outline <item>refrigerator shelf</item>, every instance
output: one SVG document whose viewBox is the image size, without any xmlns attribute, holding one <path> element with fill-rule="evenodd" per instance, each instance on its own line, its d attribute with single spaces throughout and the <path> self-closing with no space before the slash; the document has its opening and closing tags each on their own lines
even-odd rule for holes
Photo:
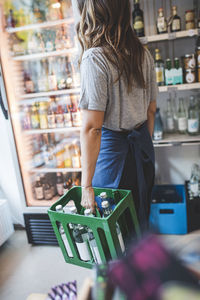
<svg viewBox="0 0 200 300">
<path fill-rule="evenodd" d="M 73 24 L 74 22 L 74 18 L 69 18 L 71 19 L 65 19 L 53 21 L 43 22 L 41 23 L 31 24 L 24 26 L 12 28 L 6 28 L 6 31 L 9 33 L 14 33 L 22 31 L 33 30 L 38 29 L 51 27 L 63 25 L 68 24 Z"/>
<path fill-rule="evenodd" d="M 46 129 L 40 129 L 30 130 L 24 131 L 24 134 L 27 135 L 41 134 L 50 133 L 68 132 L 75 132 L 80 131 L 81 127 L 64 127 L 62 128 Z"/>
<path fill-rule="evenodd" d="M 75 88 L 71 89 L 66 89 L 54 91 L 43 92 L 35 93 L 25 94 L 19 97 L 21 100 L 26 99 L 38 98 L 54 96 L 64 95 L 71 94 L 76 94 L 80 93 L 80 88 Z M 41 101 L 43 101 L 42 99 Z"/>
<path fill-rule="evenodd" d="M 77 172 L 81 172 L 82 170 L 82 168 L 46 168 L 40 167 L 42 168 L 33 168 L 29 170 L 29 172 L 36 173 L 59 173 L 57 172 L 63 173 L 61 172 L 66 173 Z"/>
<path fill-rule="evenodd" d="M 153 35 L 144 37 L 141 37 L 140 39 L 143 44 L 151 43 L 156 42 L 168 40 L 173 40 L 182 38 L 193 37 L 198 35 L 199 33 L 199 29 L 193 29 L 189 30 L 186 30 L 178 32 L 169 33 Z"/>
<path fill-rule="evenodd" d="M 200 135 L 195 136 L 191 136 L 186 134 L 185 135 L 177 134 L 165 134 L 163 139 L 159 141 L 153 141 L 154 147 L 164 147 L 177 146 L 181 146 L 200 145 Z"/>
<path fill-rule="evenodd" d="M 159 91 L 160 93 L 164 92 L 168 92 L 174 90 L 182 91 L 187 90 L 200 89 L 200 82 L 195 82 L 197 83 L 185 84 L 174 85 L 166 86 L 159 86 Z"/>
<path fill-rule="evenodd" d="M 16 61 L 27 61 L 32 60 L 45 58 L 49 57 L 60 56 L 64 56 L 70 54 L 74 54 L 78 53 L 78 49 L 76 48 L 71 48 L 69 49 L 59 50 L 47 52 L 37 53 L 25 55 L 11 57 Z"/>
<path fill-rule="evenodd" d="M 55 202 L 59 200 L 61 196 L 54 196 L 56 197 L 52 197 L 54 198 L 50 200 L 40 200 L 34 199 L 30 199 L 30 206 L 33 207 L 47 207 L 47 208 L 54 204 Z M 66 207 L 70 207 L 74 206 L 74 203 L 72 199 L 71 201 L 68 202 L 70 203 L 67 203 Z"/>
</svg>

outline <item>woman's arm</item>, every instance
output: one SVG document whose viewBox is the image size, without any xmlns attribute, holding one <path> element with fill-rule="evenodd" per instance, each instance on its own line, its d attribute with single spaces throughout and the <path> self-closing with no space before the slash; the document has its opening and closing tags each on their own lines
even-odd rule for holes
<svg viewBox="0 0 200 300">
<path fill-rule="evenodd" d="M 96 164 L 100 149 L 101 139 L 101 131 L 103 123 L 104 117 L 104 112 L 100 111 L 82 110 L 82 117 L 83 123 L 82 121 L 81 138 L 81 148 L 82 170 L 82 187 L 84 187 L 82 190 L 82 199 L 81 203 L 83 207 L 88 208 L 94 209 L 95 205 L 94 198 L 94 193 L 92 187 L 92 179 L 94 175 Z"/>
<path fill-rule="evenodd" d="M 157 105 L 156 106 L 156 101 L 151 101 L 148 108 L 147 115 L 147 121 L 148 129 L 150 133 L 151 137 L 153 135 L 154 127 L 155 114 Z"/>
</svg>

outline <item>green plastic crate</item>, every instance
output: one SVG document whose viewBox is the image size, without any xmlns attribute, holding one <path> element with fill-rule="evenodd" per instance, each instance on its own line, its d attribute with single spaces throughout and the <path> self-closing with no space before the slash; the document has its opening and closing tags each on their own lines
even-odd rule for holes
<svg viewBox="0 0 200 300">
<path fill-rule="evenodd" d="M 88 268 L 93 268 L 94 261 L 91 254 L 91 260 L 87 262 L 80 260 L 78 252 L 72 235 L 72 231 L 69 226 L 69 223 L 78 224 L 90 227 L 92 229 L 98 248 L 102 262 L 105 263 L 110 260 L 119 258 L 122 254 L 116 230 L 116 222 L 119 223 L 125 246 L 126 248 L 132 239 L 140 234 L 139 226 L 135 210 L 131 191 L 125 190 L 118 190 L 102 188 L 94 188 L 95 196 L 97 196 L 102 192 L 106 192 L 108 197 L 115 199 L 116 207 L 112 214 L 106 218 L 102 218 L 97 210 L 97 217 L 93 218 L 84 216 L 84 210 L 80 203 L 81 203 L 81 187 L 73 187 L 55 203 L 49 208 L 48 213 L 60 247 L 62 251 L 65 261 L 68 263 Z M 64 213 L 56 212 L 55 207 L 60 204 L 64 206 L 71 200 L 73 200 L 79 213 L 75 215 Z M 68 241 L 74 257 L 69 257 L 59 231 L 59 224 L 62 224 Z"/>
</svg>

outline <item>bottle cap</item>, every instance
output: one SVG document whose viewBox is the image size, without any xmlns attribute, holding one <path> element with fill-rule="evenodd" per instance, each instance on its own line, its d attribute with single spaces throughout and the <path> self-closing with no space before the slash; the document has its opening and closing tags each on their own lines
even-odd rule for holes
<svg viewBox="0 0 200 300">
<path fill-rule="evenodd" d="M 108 208 L 109 206 L 109 202 L 107 201 L 103 201 L 101 205 L 102 205 L 102 208 Z"/>
<path fill-rule="evenodd" d="M 158 10 L 159 12 L 164 10 L 162 9 L 164 8 L 159 8 Z"/>
<path fill-rule="evenodd" d="M 100 192 L 100 197 L 104 199 L 108 198 L 107 197 L 107 193 L 106 192 L 102 192 L 101 194 Z"/>
<path fill-rule="evenodd" d="M 63 209 L 62 205 L 57 205 L 55 209 L 57 210 L 55 211 L 63 211 Z"/>
<path fill-rule="evenodd" d="M 86 209 L 84 212 L 85 217 L 86 216 L 89 216 L 91 213 L 91 209 Z"/>
<path fill-rule="evenodd" d="M 70 207 L 70 211 L 72 214 L 76 214 L 77 213 L 77 209 L 74 205 L 73 207 Z"/>
<path fill-rule="evenodd" d="M 156 53 L 159 53 L 160 51 L 157 47 L 155 50 Z"/>
</svg>

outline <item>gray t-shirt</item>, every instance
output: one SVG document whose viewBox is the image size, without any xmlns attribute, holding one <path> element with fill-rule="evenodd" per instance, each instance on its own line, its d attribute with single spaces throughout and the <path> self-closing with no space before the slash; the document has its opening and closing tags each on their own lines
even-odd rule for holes
<svg viewBox="0 0 200 300">
<path fill-rule="evenodd" d="M 145 56 L 143 66 L 143 70 L 146 87 L 145 89 L 138 87 L 138 85 L 133 82 L 133 88 L 131 93 L 128 93 L 126 83 L 122 75 L 119 81 L 115 81 L 118 76 L 118 72 L 116 68 L 105 56 L 102 51 L 102 48 L 98 47 L 99 48 L 92 48 L 84 52 L 81 65 L 81 94 L 79 107 L 82 109 L 94 110 L 99 111 L 104 111 L 105 113 L 103 126 L 109 129 L 119 131 L 123 129 L 130 130 L 134 129 L 139 124 L 147 120 L 147 112 L 150 101 L 156 100 L 158 91 L 154 66 L 154 62 L 152 57 L 148 50 L 145 50 Z"/>
</svg>

